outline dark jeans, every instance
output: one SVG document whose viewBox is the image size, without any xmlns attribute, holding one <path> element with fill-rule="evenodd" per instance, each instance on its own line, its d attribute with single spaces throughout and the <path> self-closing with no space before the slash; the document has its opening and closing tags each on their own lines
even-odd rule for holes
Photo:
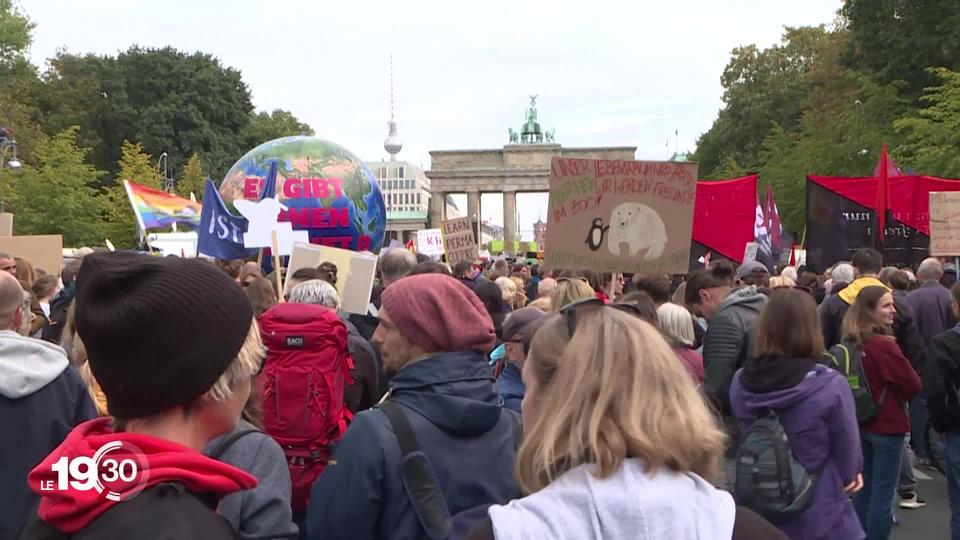
<svg viewBox="0 0 960 540">
<path fill-rule="evenodd" d="M 937 437 L 932 437 L 930 443 L 930 448 L 927 448 L 926 442 L 924 438 L 924 432 L 929 416 L 926 398 L 918 397 L 909 403 L 909 414 L 911 426 L 911 444 L 915 449 L 916 456 L 925 460 L 929 460 L 931 452 L 938 463 L 944 463 L 944 450 L 942 441 Z"/>
<path fill-rule="evenodd" d="M 861 443 L 864 460 L 863 480 L 864 488 L 854 496 L 853 503 L 859 519 L 867 535 L 867 540 L 888 540 L 893 523 L 892 505 L 897 485 L 904 448 L 905 435 L 882 435 L 861 431 Z"/>
<path fill-rule="evenodd" d="M 945 437 L 945 451 L 946 457 L 945 462 L 947 481 L 949 502 L 951 513 L 950 527 L 951 535 L 951 540 L 960 540 L 960 432 L 948 432 Z"/>
</svg>

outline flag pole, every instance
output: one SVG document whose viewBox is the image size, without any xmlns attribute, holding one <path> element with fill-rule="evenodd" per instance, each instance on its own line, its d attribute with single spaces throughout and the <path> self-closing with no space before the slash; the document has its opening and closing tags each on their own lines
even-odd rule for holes
<svg viewBox="0 0 960 540">
<path fill-rule="evenodd" d="M 281 268 L 279 250 L 278 231 L 273 229 L 272 234 L 272 244 L 271 244 L 274 261 L 274 270 L 276 278 L 278 300 L 281 304 L 284 302 L 283 279 L 281 273 Z M 261 256 L 263 251 L 261 247 Z"/>
</svg>

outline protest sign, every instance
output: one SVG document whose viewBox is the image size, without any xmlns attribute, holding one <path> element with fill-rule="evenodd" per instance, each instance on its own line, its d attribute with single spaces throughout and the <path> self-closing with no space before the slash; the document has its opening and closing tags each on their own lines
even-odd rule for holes
<svg viewBox="0 0 960 540">
<path fill-rule="evenodd" d="M 743 263 L 756 261 L 758 252 L 759 246 L 757 242 L 748 242 L 745 247 L 743 258 Z"/>
<path fill-rule="evenodd" d="M 444 253 L 442 229 L 424 229 L 416 232 L 416 252 L 421 253 L 435 259 L 439 259 Z"/>
<path fill-rule="evenodd" d="M 36 269 L 41 269 L 50 274 L 57 276 L 60 272 L 63 262 L 63 248 L 61 235 L 47 235 L 31 236 L 0 236 L 0 251 L 28 260 Z"/>
<path fill-rule="evenodd" d="M 441 225 L 443 244 L 446 254 L 448 264 L 452 265 L 464 260 L 472 262 L 478 258 L 478 249 L 474 238 L 473 225 L 471 218 L 468 217 L 451 220 L 443 221 Z"/>
<path fill-rule="evenodd" d="M 931 192 L 929 206 L 930 256 L 960 256 L 960 192 Z"/>
<path fill-rule="evenodd" d="M 558 269 L 645 273 L 684 273 L 688 271 L 693 213 L 698 168 L 697 163 L 621 161 L 563 158 L 553 158 L 551 165 L 547 234 L 551 241 L 544 255 L 544 265 Z"/>
<path fill-rule="evenodd" d="M 313 244 L 295 243 L 286 273 L 289 277 L 302 268 L 317 268 L 321 263 L 328 262 L 333 263 L 337 268 L 337 282 L 336 287 L 341 300 L 341 310 L 351 313 L 362 314 L 367 313 L 378 260 L 377 256 L 368 252 L 359 252 Z M 290 291 L 289 282 L 283 294 L 288 295 Z"/>
</svg>

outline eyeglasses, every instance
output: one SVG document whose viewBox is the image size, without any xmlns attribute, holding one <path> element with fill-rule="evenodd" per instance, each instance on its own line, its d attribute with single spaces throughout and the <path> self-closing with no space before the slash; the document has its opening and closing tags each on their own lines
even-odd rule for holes
<svg viewBox="0 0 960 540">
<path fill-rule="evenodd" d="M 605 303 L 597 297 L 590 297 L 572 302 L 560 308 L 559 313 L 566 318 L 567 329 L 569 338 L 573 337 L 576 327 L 576 312 L 577 308 L 587 305 L 591 305 L 601 307 L 606 307 L 616 309 L 637 317 L 642 318 L 642 313 L 640 309 L 636 304 L 628 302 L 621 302 Z"/>
</svg>

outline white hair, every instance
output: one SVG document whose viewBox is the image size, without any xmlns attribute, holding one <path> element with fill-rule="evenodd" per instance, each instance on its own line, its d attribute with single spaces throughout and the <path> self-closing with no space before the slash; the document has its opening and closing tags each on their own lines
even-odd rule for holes
<svg viewBox="0 0 960 540">
<path fill-rule="evenodd" d="M 917 272 L 917 277 L 922 281 L 938 280 L 942 277 L 944 272 L 942 264 L 935 258 L 927 258 L 922 261 L 919 266 Z"/>
<path fill-rule="evenodd" d="M 339 309 L 340 299 L 336 288 L 328 282 L 321 280 L 309 280 L 299 284 L 291 290 L 289 301 L 290 303 L 309 304 L 320 305 L 335 310 Z"/>
<path fill-rule="evenodd" d="M 846 283 L 848 284 L 854 281 L 855 272 L 853 266 L 848 263 L 838 263 L 833 269 L 831 273 L 831 278 L 834 283 Z"/>
<path fill-rule="evenodd" d="M 506 301 L 512 300 L 517 291 L 516 285 L 513 280 L 507 277 L 498 277 L 495 282 L 501 290 L 502 298 Z"/>
<path fill-rule="evenodd" d="M 792 266 L 787 266 L 781 271 L 780 276 L 790 278 L 795 284 L 798 280 L 798 275 L 796 267 Z"/>
<path fill-rule="evenodd" d="M 693 345 L 695 338 L 692 315 L 686 308 L 672 303 L 664 303 L 657 310 L 657 314 L 661 330 L 669 340 L 681 345 L 689 347 Z"/>
<path fill-rule="evenodd" d="M 544 278 L 539 281 L 538 287 L 538 297 L 547 297 L 547 298 L 551 297 L 557 286 L 557 281 L 552 278 Z"/>
</svg>

